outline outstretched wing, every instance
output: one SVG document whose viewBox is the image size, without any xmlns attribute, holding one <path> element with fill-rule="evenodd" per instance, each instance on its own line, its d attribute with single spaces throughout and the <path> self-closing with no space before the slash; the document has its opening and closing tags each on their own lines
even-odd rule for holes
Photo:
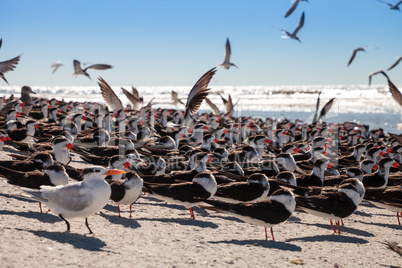
<svg viewBox="0 0 402 268">
<path fill-rule="evenodd" d="M 392 64 L 387 70 L 388 71 L 392 69 L 399 64 L 399 63 L 402 59 L 402 56 L 400 56 L 397 60 L 397 61 Z"/>
<path fill-rule="evenodd" d="M 100 87 L 102 95 L 106 103 L 109 107 L 111 109 L 115 112 L 116 112 L 121 109 L 123 109 L 123 106 L 121 101 L 117 96 L 110 86 L 109 86 L 105 80 L 100 77 L 99 76 L 99 80 L 98 84 Z"/>
<path fill-rule="evenodd" d="M 328 113 L 332 106 L 335 99 L 336 98 L 332 98 L 331 100 L 326 103 L 322 109 L 318 120 L 320 120 L 322 118 Z"/>
<path fill-rule="evenodd" d="M 220 113 L 220 112 L 218 108 L 210 99 L 206 97 L 205 100 L 212 110 L 214 114 L 215 115 L 219 115 Z"/>
<path fill-rule="evenodd" d="M 3 74 L 9 71 L 11 71 L 15 68 L 19 61 L 20 57 L 21 56 L 18 56 L 14 58 L 6 61 L 0 62 L 0 72 L 4 73 Z M 1 43 L 0 45 L 1 47 Z"/>
<path fill-rule="evenodd" d="M 401 93 L 395 85 L 388 79 L 389 89 L 392 95 L 392 96 L 397 103 L 402 106 L 402 95 Z"/>
<path fill-rule="evenodd" d="M 285 19 L 286 18 L 293 13 L 293 12 L 296 8 L 300 1 L 301 0 L 295 0 L 293 3 L 293 4 L 290 9 L 289 9 L 285 15 Z"/>
<path fill-rule="evenodd" d="M 208 88 L 207 88 L 209 83 L 213 76 L 216 72 L 216 68 L 212 68 L 212 69 L 205 73 L 196 83 L 191 90 L 188 96 L 186 104 L 185 115 L 192 115 L 198 112 L 199 109 L 202 102 L 208 94 L 210 89 Z"/>
<path fill-rule="evenodd" d="M 296 35 L 297 35 L 298 31 L 303 27 L 305 19 L 305 13 L 303 12 L 299 23 L 298 27 L 295 29 L 293 34 Z"/>
<path fill-rule="evenodd" d="M 107 64 L 95 64 L 90 66 L 89 65 L 86 69 L 85 67 L 85 70 L 90 69 L 99 70 L 103 70 L 112 68 L 112 66 Z"/>
</svg>

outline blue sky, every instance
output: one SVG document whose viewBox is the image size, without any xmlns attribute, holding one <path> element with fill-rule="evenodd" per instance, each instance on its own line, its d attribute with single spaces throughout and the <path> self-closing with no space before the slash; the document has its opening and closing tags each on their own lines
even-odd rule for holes
<svg viewBox="0 0 402 268">
<path fill-rule="evenodd" d="M 4 0 L 1 5 L 0 18 L 2 45 L 0 52 L 0 62 L 22 54 L 20 62 L 15 70 L 5 75 L 11 85 L 20 86 L 25 84 L 33 86 L 96 86 L 97 76 L 102 76 L 110 85 L 159 86 L 192 86 L 200 76 L 223 60 L 225 42 L 228 36 L 232 47 L 232 61 L 240 68 L 219 69 L 211 85 L 252 85 L 367 84 L 369 72 L 388 68 L 402 52 L 402 12 L 390 10 L 386 5 L 375 0 L 312 0 L 300 3 L 292 15 L 285 19 L 284 16 L 291 4 L 291 0 L 146 0 L 104 1 Z M 83 62 L 112 64 L 115 68 L 105 71 L 88 70 L 92 81 L 83 76 L 73 77 L 73 58 Z M 298 24 L 303 10 L 305 14 L 305 24 L 298 34 L 302 42 L 281 38 L 280 28 L 292 31 Z M 388 73 L 395 84 L 402 84 L 402 63 Z M 367 53 L 359 53 L 350 67 L 346 67 L 352 50 L 360 46 L 368 46 Z M 64 65 L 53 76 L 49 66 L 59 59 Z M 375 77 L 373 83 L 385 84 L 383 77 Z M 1 80 L 0 86 L 7 86 Z M 394 3 L 398 0 L 387 0 Z"/>
</svg>

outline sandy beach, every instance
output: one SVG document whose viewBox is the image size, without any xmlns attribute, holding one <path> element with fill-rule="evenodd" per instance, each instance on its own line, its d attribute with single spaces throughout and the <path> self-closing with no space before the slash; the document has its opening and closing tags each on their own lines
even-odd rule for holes
<svg viewBox="0 0 402 268">
<path fill-rule="evenodd" d="M 384 209 L 377 208 L 364 200 L 356 212 L 345 220 L 345 226 L 341 226 L 341 235 L 334 234 L 329 223 L 323 219 L 303 213 L 296 212 L 285 222 L 274 227 L 275 241 L 265 239 L 264 228 L 243 222 L 227 214 L 206 211 L 200 208 L 194 208 L 196 220 L 192 220 L 187 209 L 178 205 L 165 203 L 148 196 L 142 196 L 133 206 L 133 218 L 129 219 L 129 206 L 122 206 L 122 218 L 118 218 L 117 207 L 110 201 L 108 205 L 98 213 L 88 218 L 94 234 L 90 236 L 82 218 L 71 219 L 71 233 L 66 232 L 66 225 L 61 219 L 52 213 L 40 213 L 38 203 L 20 198 L 21 189 L 0 180 L 0 237 L 1 267 L 58 267 L 62 266 L 83 267 L 106 267 L 110 266 L 133 267 L 206 267 L 292 267 L 302 264 L 307 267 L 402 267 L 402 257 L 381 243 L 387 240 L 402 243 L 402 226 L 399 226 L 395 214 Z M 83 168 L 87 165 L 74 155 L 72 166 Z M 7 154 L 13 149 L 0 152 L 0 160 L 11 159 Z"/>
</svg>

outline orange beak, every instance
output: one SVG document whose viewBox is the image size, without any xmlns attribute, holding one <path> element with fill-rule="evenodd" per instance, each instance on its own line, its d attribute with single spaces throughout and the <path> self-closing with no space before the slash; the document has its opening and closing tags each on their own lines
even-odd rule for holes
<svg viewBox="0 0 402 268">
<path fill-rule="evenodd" d="M 108 176 L 111 175 L 123 174 L 126 173 L 125 171 L 113 169 L 109 169 L 108 171 L 103 174 Z"/>
</svg>

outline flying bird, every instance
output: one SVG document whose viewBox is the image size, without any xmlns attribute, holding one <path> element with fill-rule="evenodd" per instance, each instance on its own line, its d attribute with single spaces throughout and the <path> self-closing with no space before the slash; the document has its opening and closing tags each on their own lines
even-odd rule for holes
<svg viewBox="0 0 402 268">
<path fill-rule="evenodd" d="M 59 67 L 63 66 L 64 65 L 59 62 L 61 61 L 57 61 L 55 62 L 51 65 L 48 67 L 53 68 L 53 72 L 51 73 L 55 73 Z"/>
<path fill-rule="evenodd" d="M 18 63 L 20 58 L 20 56 L 18 56 L 6 61 L 0 62 L 0 77 L 8 84 L 9 84 L 5 77 L 4 78 L 4 74 L 10 71 L 14 70 L 14 69 Z M 0 39 L 0 49 L 2 45 L 2 39 Z"/>
<path fill-rule="evenodd" d="M 393 4 L 380 0 L 376 0 L 383 3 L 387 5 L 388 5 L 388 7 L 392 10 L 398 10 L 400 11 L 399 5 L 402 3 L 402 1 L 400 1 L 396 4 L 393 5 Z"/>
<path fill-rule="evenodd" d="M 227 38 L 225 49 L 225 53 L 224 62 L 217 65 L 220 67 L 224 67 L 225 69 L 229 69 L 231 65 L 232 66 L 239 68 L 236 65 L 230 62 L 231 51 L 229 39 Z"/>
<path fill-rule="evenodd" d="M 84 75 L 88 77 L 91 81 L 91 79 L 88 73 L 87 72 L 88 69 L 100 70 L 104 70 L 112 68 L 112 66 L 107 64 L 97 64 L 91 65 L 87 67 L 84 69 L 81 68 L 81 63 L 77 60 L 73 60 L 74 67 L 74 71 L 73 76 Z"/>
<path fill-rule="evenodd" d="M 308 2 L 308 0 L 293 0 L 293 2 L 292 0 L 293 4 L 290 8 L 285 15 L 285 19 L 286 18 L 291 15 L 296 8 L 298 6 L 299 2 L 303 1 Z"/>
<path fill-rule="evenodd" d="M 291 33 L 285 30 L 281 29 L 280 29 L 285 35 L 281 37 L 283 38 L 287 38 L 294 39 L 300 42 L 301 44 L 301 40 L 297 36 L 298 31 L 303 27 L 305 19 L 305 14 L 303 11 L 299 24 L 295 30 Z"/>
<path fill-rule="evenodd" d="M 357 53 L 357 52 L 362 51 L 366 52 L 365 48 L 361 47 L 357 47 L 359 48 L 354 49 L 351 57 L 349 61 L 347 66 L 349 66 L 351 64 L 355 57 Z"/>
<path fill-rule="evenodd" d="M 382 74 L 389 80 L 388 76 L 383 70 L 379 70 L 374 72 L 373 72 L 369 74 L 369 86 L 371 86 L 372 75 L 373 76 L 381 73 Z"/>
<path fill-rule="evenodd" d="M 401 60 L 402 60 L 402 56 L 399 56 L 395 62 L 386 70 L 389 71 L 398 65 Z"/>
</svg>

